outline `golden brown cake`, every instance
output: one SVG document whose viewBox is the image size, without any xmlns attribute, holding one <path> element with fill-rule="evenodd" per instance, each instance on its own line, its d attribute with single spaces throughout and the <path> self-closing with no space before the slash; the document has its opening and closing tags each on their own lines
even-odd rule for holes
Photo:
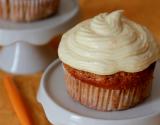
<svg viewBox="0 0 160 125">
<path fill-rule="evenodd" d="M 5 19 L 13 21 L 17 21 L 24 22 L 34 21 L 38 20 L 43 19 L 52 15 L 56 13 L 59 5 L 59 1 L 61 0 L 0 0 L 0 17 L 1 19 Z"/>
<path fill-rule="evenodd" d="M 64 63 L 65 73 L 65 78 L 68 94 L 76 101 L 77 101 L 86 106 L 97 110 L 106 111 L 120 110 L 127 109 L 136 105 L 142 102 L 150 95 L 151 91 L 153 75 L 154 67 L 155 64 L 153 64 L 149 67 L 143 71 L 135 73 L 119 72 L 112 75 L 98 75 L 91 73 L 75 69 L 65 64 Z"/>
<path fill-rule="evenodd" d="M 102 111 L 114 111 L 127 109 L 136 105 L 143 102 L 151 93 L 152 84 L 153 78 L 153 74 L 155 63 L 160 57 L 160 47 L 156 41 L 153 36 L 147 28 L 128 19 L 122 15 L 123 11 L 120 10 L 109 13 L 103 13 L 98 15 L 91 19 L 86 20 L 76 26 L 63 35 L 59 46 L 58 53 L 59 57 L 63 64 L 65 75 L 65 80 L 68 93 L 74 100 L 90 108 Z"/>
</svg>

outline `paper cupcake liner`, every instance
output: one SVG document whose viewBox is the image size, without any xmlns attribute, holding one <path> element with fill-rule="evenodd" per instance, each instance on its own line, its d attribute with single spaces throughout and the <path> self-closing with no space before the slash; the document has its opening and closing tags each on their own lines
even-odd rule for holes
<svg viewBox="0 0 160 125">
<path fill-rule="evenodd" d="M 59 0 L 1 0 L 0 3 L 0 16 L 1 18 L 10 20 L 15 21 L 33 21 L 45 18 L 46 17 L 50 16 L 56 12 L 59 4 Z"/>
<path fill-rule="evenodd" d="M 69 73 L 65 71 L 65 79 L 68 93 L 74 100 L 90 108 L 102 111 L 111 111 L 122 110 L 127 109 L 136 105 L 142 102 L 150 95 L 152 86 L 152 80 L 151 80 L 144 84 L 144 86 L 139 86 L 128 89 L 122 90 L 124 89 L 118 90 L 108 89 L 94 86 L 86 83 L 74 78 Z"/>
<path fill-rule="evenodd" d="M 4 18 L 5 19 L 9 18 L 8 17 L 9 8 L 8 7 L 8 1 L 6 0 L 0 0 L 0 17 Z"/>
</svg>

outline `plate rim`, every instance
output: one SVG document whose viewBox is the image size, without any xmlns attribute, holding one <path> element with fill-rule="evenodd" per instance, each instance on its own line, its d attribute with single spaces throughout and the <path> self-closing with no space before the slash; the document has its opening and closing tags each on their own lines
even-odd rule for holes
<svg viewBox="0 0 160 125">
<path fill-rule="evenodd" d="M 53 97 L 51 97 L 46 89 L 45 81 L 47 78 L 48 73 L 53 69 L 53 67 L 61 63 L 60 59 L 58 58 L 50 64 L 45 71 L 42 76 L 40 83 L 42 85 L 41 88 L 43 88 L 45 91 L 45 93 L 48 97 L 51 103 L 55 105 L 55 106 L 59 108 L 69 115 L 71 115 L 82 118 L 82 119 L 96 121 L 98 120 L 100 122 L 114 122 L 123 121 L 121 122 L 125 121 L 128 122 L 126 121 L 137 120 L 135 121 L 140 120 L 142 120 L 150 118 L 153 118 L 157 116 L 160 116 L 160 112 L 156 111 L 158 112 L 150 113 L 149 115 L 145 116 L 131 118 L 121 119 L 113 119 L 115 120 L 111 119 L 112 120 L 106 119 L 108 120 L 97 118 L 93 118 L 88 116 L 84 116 L 80 114 L 76 113 L 66 109 L 66 108 L 60 106 L 62 105 L 56 104 L 58 103 L 51 98 Z M 39 99 L 39 103 L 40 101 L 43 106 L 44 106 L 43 104 Z"/>
</svg>

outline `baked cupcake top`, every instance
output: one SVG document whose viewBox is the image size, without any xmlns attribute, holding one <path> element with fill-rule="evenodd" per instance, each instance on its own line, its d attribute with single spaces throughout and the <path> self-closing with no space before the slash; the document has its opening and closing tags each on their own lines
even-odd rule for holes
<svg viewBox="0 0 160 125">
<path fill-rule="evenodd" d="M 160 58 L 160 48 L 158 44 L 152 35 L 147 28 L 136 23 L 128 19 L 122 15 L 124 11 L 118 10 L 111 13 L 103 13 L 98 15 L 91 19 L 89 19 L 77 25 L 63 35 L 59 46 L 58 53 L 60 60 L 65 63 L 76 69 L 77 69 L 100 75 L 110 75 L 122 71 L 132 73 L 142 71 L 148 67 L 154 62 Z"/>
</svg>

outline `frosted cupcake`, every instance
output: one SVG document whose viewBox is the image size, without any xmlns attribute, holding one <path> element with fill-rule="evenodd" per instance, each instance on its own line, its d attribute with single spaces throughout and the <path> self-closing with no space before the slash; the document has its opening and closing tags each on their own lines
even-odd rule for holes
<svg viewBox="0 0 160 125">
<path fill-rule="evenodd" d="M 0 0 L 0 18 L 9 20 L 16 21 L 26 22 L 33 21 L 45 18 L 52 15 L 57 11 L 59 3 L 59 0 Z"/>
<path fill-rule="evenodd" d="M 155 63 L 160 57 L 160 47 L 156 42 L 152 35 L 147 28 L 136 23 L 128 19 L 122 15 L 122 11 L 115 11 L 111 13 L 103 13 L 91 19 L 89 19 L 77 25 L 66 33 L 63 36 L 59 46 L 58 53 L 60 59 L 63 63 L 65 75 L 65 79 L 68 93 L 74 100 L 90 108 L 102 111 L 109 111 L 122 110 L 127 109 L 136 105 L 144 101 L 151 93 L 153 74 Z"/>
</svg>

